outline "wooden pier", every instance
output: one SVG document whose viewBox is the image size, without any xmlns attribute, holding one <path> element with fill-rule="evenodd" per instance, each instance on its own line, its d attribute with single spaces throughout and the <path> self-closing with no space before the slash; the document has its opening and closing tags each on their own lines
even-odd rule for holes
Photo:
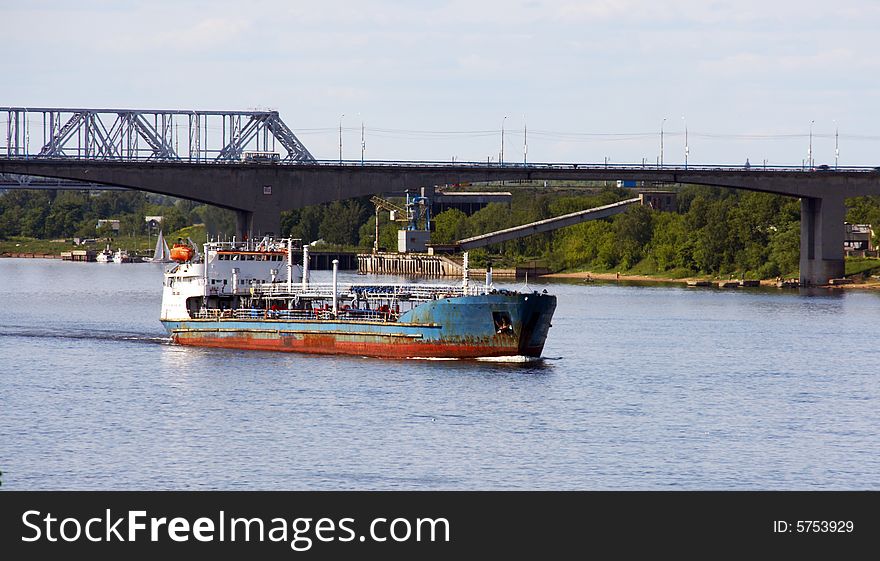
<svg viewBox="0 0 880 561">
<path fill-rule="evenodd" d="M 323 251 L 310 248 L 309 255 L 309 266 L 311 270 L 332 270 L 332 260 L 339 260 L 339 270 L 353 270 L 358 269 L 358 257 L 355 253 L 349 252 Z M 302 263 L 302 250 L 294 250 L 294 263 Z"/>
<path fill-rule="evenodd" d="M 27 252 L 4 252 L 0 254 L 0 258 L 37 258 L 56 259 L 60 259 L 61 256 L 54 254 L 41 253 Z"/>
</svg>

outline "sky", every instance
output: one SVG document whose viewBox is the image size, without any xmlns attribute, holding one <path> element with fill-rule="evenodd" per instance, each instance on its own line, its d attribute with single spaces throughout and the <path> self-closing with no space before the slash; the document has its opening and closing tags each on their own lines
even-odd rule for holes
<svg viewBox="0 0 880 561">
<path fill-rule="evenodd" d="M 367 160 L 498 161 L 504 128 L 504 161 L 523 161 L 524 143 L 528 162 L 657 163 L 662 139 L 665 163 L 684 162 L 686 128 L 689 164 L 751 164 L 800 165 L 807 157 L 811 134 L 815 163 L 834 164 L 836 140 L 840 165 L 880 165 L 880 3 L 876 0 L 653 0 L 456 0 L 440 1 L 364 0 L 195 2 L 79 0 L 75 2 L 0 0 L 4 53 L 0 58 L 0 106 L 229 110 L 275 109 L 317 159 L 337 159 L 341 123 L 344 159 L 360 159 L 362 124 Z"/>
</svg>

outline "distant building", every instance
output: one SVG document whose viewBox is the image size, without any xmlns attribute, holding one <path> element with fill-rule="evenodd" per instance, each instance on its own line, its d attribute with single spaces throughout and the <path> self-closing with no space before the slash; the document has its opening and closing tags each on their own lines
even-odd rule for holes
<svg viewBox="0 0 880 561">
<path fill-rule="evenodd" d="M 446 210 L 453 208 L 460 210 L 467 215 L 471 215 L 491 203 L 498 203 L 506 205 L 510 207 L 512 200 L 512 194 L 509 192 L 436 192 L 433 197 L 432 201 L 432 215 L 436 215 Z"/>
<path fill-rule="evenodd" d="M 846 253 L 873 251 L 874 249 L 872 240 L 873 236 L 873 230 L 870 224 L 856 224 L 844 223 L 845 231 L 844 248 Z"/>
<path fill-rule="evenodd" d="M 398 253 L 425 253 L 427 250 L 427 244 L 430 243 L 430 232 L 421 230 L 410 230 L 402 229 L 398 231 Z"/>
<path fill-rule="evenodd" d="M 145 216 L 145 221 L 150 229 L 155 229 L 162 225 L 163 220 L 163 216 Z"/>
<path fill-rule="evenodd" d="M 639 197 L 642 205 L 647 206 L 655 210 L 666 212 L 677 212 L 677 194 L 673 191 L 650 191 L 639 193 Z"/>
<path fill-rule="evenodd" d="M 99 229 L 103 227 L 109 226 L 113 231 L 118 232 L 120 229 L 120 221 L 113 219 L 99 219 L 97 222 L 96 229 Z"/>
</svg>

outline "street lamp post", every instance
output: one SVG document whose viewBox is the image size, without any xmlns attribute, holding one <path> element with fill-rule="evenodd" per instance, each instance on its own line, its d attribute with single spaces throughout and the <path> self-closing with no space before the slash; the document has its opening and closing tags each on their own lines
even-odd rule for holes
<svg viewBox="0 0 880 561">
<path fill-rule="evenodd" d="M 523 164 L 525 165 L 527 162 L 527 127 L 524 114 L 523 116 Z"/>
<path fill-rule="evenodd" d="M 341 113 L 339 121 L 339 163 L 342 164 L 343 158 L 343 146 L 342 125 L 342 119 L 345 115 Z"/>
<path fill-rule="evenodd" d="M 363 119 L 361 125 L 361 166 L 365 165 L 364 164 L 365 141 L 365 125 Z"/>
<path fill-rule="evenodd" d="M 808 164 L 811 169 L 814 165 L 813 153 L 812 148 L 812 131 L 814 120 L 811 120 L 810 125 L 809 139 L 808 156 Z"/>
<path fill-rule="evenodd" d="M 665 116 L 661 122 L 660 139 L 660 167 L 663 167 L 664 163 L 664 125 L 666 120 Z"/>
<path fill-rule="evenodd" d="M 507 117 L 506 114 L 503 118 L 501 128 L 501 148 L 499 164 L 502 168 L 504 164 L 504 124 Z"/>
<path fill-rule="evenodd" d="M 688 167 L 689 146 L 688 145 L 688 131 L 687 127 L 686 118 L 682 116 L 684 122 L 685 140 L 684 150 L 685 149 L 684 157 L 685 169 L 689 168 Z"/>
<path fill-rule="evenodd" d="M 836 119 L 834 120 L 835 126 L 835 169 L 838 169 L 839 159 L 839 127 L 837 123 Z"/>
</svg>

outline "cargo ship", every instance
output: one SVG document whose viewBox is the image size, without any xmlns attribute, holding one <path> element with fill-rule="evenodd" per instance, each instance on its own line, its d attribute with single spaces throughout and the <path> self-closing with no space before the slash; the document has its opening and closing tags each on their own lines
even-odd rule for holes
<svg viewBox="0 0 880 561">
<path fill-rule="evenodd" d="M 170 252 L 173 262 L 164 273 L 161 321 L 175 343 L 182 345 L 392 358 L 474 358 L 511 356 L 540 357 L 556 306 L 556 297 L 543 291 L 521 292 L 494 288 L 489 271 L 485 283 L 468 282 L 466 260 L 461 284 L 412 284 L 338 283 L 338 263 L 334 261 L 331 283 L 310 283 L 308 245 L 302 246 L 299 240 L 265 238 L 258 241 L 208 241 L 199 252 L 193 243 L 176 243 Z M 294 251 L 302 253 L 302 264 L 294 262 Z"/>
</svg>

